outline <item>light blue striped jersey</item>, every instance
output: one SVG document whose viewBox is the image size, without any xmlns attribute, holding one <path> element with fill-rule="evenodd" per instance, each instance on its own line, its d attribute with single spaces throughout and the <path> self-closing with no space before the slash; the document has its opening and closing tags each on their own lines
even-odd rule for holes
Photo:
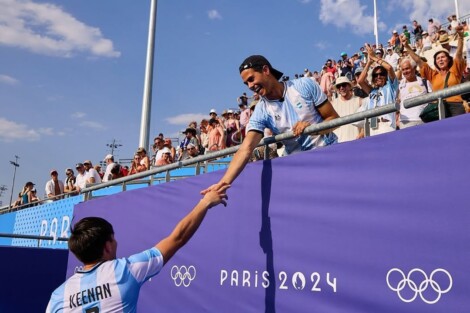
<svg viewBox="0 0 470 313">
<path fill-rule="evenodd" d="M 271 129 L 274 135 L 287 132 L 292 130 L 294 125 L 299 121 L 306 121 L 312 124 L 317 124 L 322 122 L 323 120 L 317 108 L 327 101 L 327 97 L 322 91 L 320 87 L 313 79 L 307 77 L 284 82 L 284 101 L 274 100 L 269 100 L 263 97 L 258 102 L 247 126 L 247 131 L 255 131 L 263 133 L 265 128 Z M 303 135 L 295 139 L 283 141 L 287 155 L 294 152 L 309 150 L 316 147 L 329 145 L 336 142 L 338 137 L 333 133 L 329 133 L 324 135 Z"/>
<path fill-rule="evenodd" d="M 91 269 L 86 271 L 78 271 L 63 284 L 53 292 L 45 313 L 53 312 L 68 313 L 102 313 L 107 312 L 120 313 L 136 312 L 136 308 L 140 289 L 143 283 L 160 272 L 163 266 L 163 258 L 161 252 L 155 247 L 129 257 L 103 262 L 98 264 Z"/>
<path fill-rule="evenodd" d="M 372 89 L 369 95 L 369 101 L 366 108 L 367 110 L 393 103 L 395 103 L 397 98 L 399 83 L 396 78 L 392 80 L 388 76 L 386 84 L 382 87 Z M 396 117 L 395 113 L 390 113 L 382 116 L 382 117 L 388 119 L 391 126 L 396 128 Z"/>
</svg>

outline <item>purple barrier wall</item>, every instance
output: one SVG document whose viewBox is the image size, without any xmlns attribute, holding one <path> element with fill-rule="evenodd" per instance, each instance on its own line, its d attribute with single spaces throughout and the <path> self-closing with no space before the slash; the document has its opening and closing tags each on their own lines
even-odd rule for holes
<svg viewBox="0 0 470 313">
<path fill-rule="evenodd" d="M 332 147 L 288 157 L 248 165 L 229 191 L 229 206 L 212 208 L 194 238 L 165 267 L 162 272 L 141 289 L 139 312 L 336 312 L 468 312 L 470 308 L 469 241 L 470 212 L 468 208 L 468 158 L 470 154 L 470 119 L 469 115 Z M 199 191 L 217 181 L 223 173 L 214 173 L 95 200 L 76 205 L 75 219 L 90 215 L 103 216 L 114 225 L 119 246 L 117 256 L 126 256 L 152 246 L 169 233 L 176 224 L 200 198 Z M 78 264 L 73 255 L 69 260 L 67 276 L 71 275 Z"/>
<path fill-rule="evenodd" d="M 49 249 L 14 247 L 0 247 L 0 312 L 4 313 L 13 312 L 45 312 L 51 293 L 63 282 L 63 278 L 66 272 L 66 268 L 68 255 L 67 251 L 62 249 Z"/>
</svg>

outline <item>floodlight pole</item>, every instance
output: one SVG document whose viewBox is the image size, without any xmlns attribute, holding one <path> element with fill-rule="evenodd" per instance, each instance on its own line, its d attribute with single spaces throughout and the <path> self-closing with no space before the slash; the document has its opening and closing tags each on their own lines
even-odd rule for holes
<svg viewBox="0 0 470 313">
<path fill-rule="evenodd" d="M 111 148 L 111 153 L 114 157 L 114 150 L 122 146 L 122 144 L 118 144 L 116 143 L 116 139 L 113 139 L 112 143 L 111 144 L 107 144 L 105 145 Z"/>
<path fill-rule="evenodd" d="M 458 21 L 460 19 L 459 10 L 458 0 L 455 0 L 455 13 Z"/>
<path fill-rule="evenodd" d="M 11 211 L 12 205 L 12 200 L 14 189 L 16 174 L 16 170 L 18 166 L 19 168 L 19 164 L 18 162 L 19 156 L 15 155 L 15 161 L 10 161 L 10 165 L 11 163 L 14 167 L 14 172 L 12 185 L 11 192 L 9 208 Z"/>
<path fill-rule="evenodd" d="M 149 142 L 150 120 L 151 111 L 152 89 L 153 74 L 154 48 L 156 21 L 157 4 L 157 0 L 151 0 L 150 16 L 149 23 L 148 41 L 147 52 L 144 87 L 142 108 L 141 123 L 139 142 L 139 147 L 143 147 L 148 150 Z"/>
<path fill-rule="evenodd" d="M 376 0 L 374 0 L 374 32 L 376 43 L 376 47 L 380 46 L 379 45 L 378 32 L 378 28 L 377 5 Z"/>
</svg>

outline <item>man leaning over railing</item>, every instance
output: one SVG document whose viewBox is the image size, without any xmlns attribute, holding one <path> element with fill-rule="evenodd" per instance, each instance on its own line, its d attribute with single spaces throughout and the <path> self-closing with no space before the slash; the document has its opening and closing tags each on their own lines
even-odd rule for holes
<svg viewBox="0 0 470 313">
<path fill-rule="evenodd" d="M 258 93 L 261 98 L 257 104 L 254 112 L 250 119 L 247 129 L 247 136 L 234 156 L 225 174 L 218 183 L 202 191 L 203 195 L 209 191 L 232 183 L 245 167 L 254 149 L 259 143 L 263 136 L 263 132 L 265 128 L 271 129 L 275 135 L 286 132 L 291 131 L 299 138 L 284 141 L 285 153 L 290 154 L 336 143 L 337 139 L 330 129 L 320 134 L 308 135 L 302 134 L 306 127 L 339 117 L 317 83 L 307 77 L 285 82 L 278 82 L 284 74 L 273 68 L 265 57 L 258 55 L 253 55 L 244 60 L 239 69 L 242 80 L 251 90 Z"/>
</svg>

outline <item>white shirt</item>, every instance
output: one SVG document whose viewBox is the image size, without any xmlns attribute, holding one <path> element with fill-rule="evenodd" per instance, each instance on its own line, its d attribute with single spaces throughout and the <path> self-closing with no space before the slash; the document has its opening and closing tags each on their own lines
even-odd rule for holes
<svg viewBox="0 0 470 313">
<path fill-rule="evenodd" d="M 86 176 L 87 178 L 87 180 L 92 177 L 96 180 L 95 181 L 94 183 L 100 183 L 102 182 L 101 178 L 98 173 L 94 168 L 90 168 L 87 172 Z"/>
<path fill-rule="evenodd" d="M 432 48 L 432 44 L 430 36 L 428 34 L 428 36 L 423 38 L 423 49 L 426 48 L 432 49 L 430 48 Z"/>
<path fill-rule="evenodd" d="M 113 161 L 112 163 L 108 164 L 106 168 L 105 173 L 103 177 L 103 182 L 107 182 L 107 181 L 111 180 L 112 176 L 111 171 L 115 164 Z"/>
<path fill-rule="evenodd" d="M 356 113 L 363 103 L 363 99 L 360 98 L 353 95 L 352 99 L 346 100 L 342 100 L 340 96 L 332 100 L 332 105 L 333 107 L 340 117 L 347 116 Z M 350 141 L 356 139 L 359 133 L 358 127 L 353 124 L 347 124 L 349 125 L 344 125 L 334 130 L 334 132 L 338 138 L 338 142 L 343 142 Z"/>
<path fill-rule="evenodd" d="M 390 55 L 387 53 L 384 59 L 388 63 L 392 66 L 394 70 L 397 70 L 398 63 L 399 57 L 397 53 L 394 52 Z"/>
<path fill-rule="evenodd" d="M 55 194 L 55 183 L 51 178 L 46 184 L 45 188 L 45 192 L 47 196 L 50 194 L 54 195 L 54 196 L 58 194 Z M 58 182 L 60 190 L 60 194 L 64 193 L 64 183 L 60 180 L 58 180 Z"/>
<path fill-rule="evenodd" d="M 424 85 L 424 83 L 421 77 L 416 77 L 418 81 L 408 82 L 404 77 L 400 82 L 399 86 L 400 94 L 400 122 L 410 122 L 421 121 L 421 118 L 419 116 L 424 108 L 428 104 L 425 104 L 414 107 L 408 109 L 404 108 L 403 104 L 404 100 L 419 96 L 428 93 L 432 92 L 430 81 L 426 81 L 427 85 L 427 89 Z"/>
<path fill-rule="evenodd" d="M 83 174 L 79 173 L 77 173 L 75 184 L 75 187 L 82 189 L 86 187 L 87 174 L 85 171 Z"/>
</svg>

